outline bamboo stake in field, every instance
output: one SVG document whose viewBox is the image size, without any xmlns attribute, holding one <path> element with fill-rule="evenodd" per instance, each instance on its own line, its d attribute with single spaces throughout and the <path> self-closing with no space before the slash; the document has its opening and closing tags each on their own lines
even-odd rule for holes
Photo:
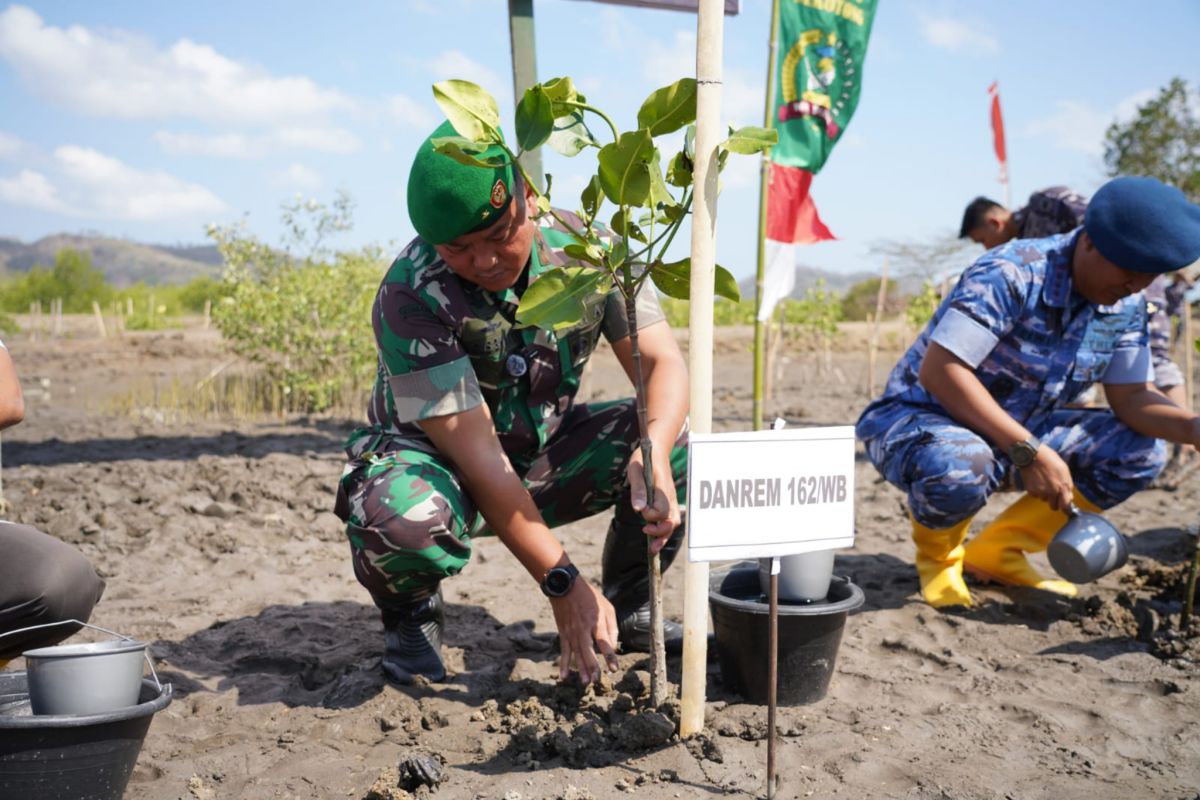
<svg viewBox="0 0 1200 800">
<path fill-rule="evenodd" d="M 694 175 L 695 202 L 692 221 L 689 314 L 690 426 L 696 433 L 710 433 L 712 428 L 712 372 L 715 248 L 718 174 L 718 144 L 720 140 L 721 58 L 723 43 L 723 0 L 700 0 L 698 12 L 696 76 L 697 80 L 697 112 Z M 701 732 L 704 723 L 705 685 L 707 669 L 708 564 L 684 560 L 684 631 L 680 736 L 686 738 Z"/>
<path fill-rule="evenodd" d="M 107 338 L 107 333 L 102 313 L 98 301 L 92 301 L 92 307 L 100 338 L 105 339 Z"/>
<path fill-rule="evenodd" d="M 1183 309 L 1183 328 L 1182 332 L 1184 349 L 1184 374 L 1187 411 L 1196 408 L 1194 396 L 1194 341 L 1191 306 L 1185 302 Z"/>
</svg>

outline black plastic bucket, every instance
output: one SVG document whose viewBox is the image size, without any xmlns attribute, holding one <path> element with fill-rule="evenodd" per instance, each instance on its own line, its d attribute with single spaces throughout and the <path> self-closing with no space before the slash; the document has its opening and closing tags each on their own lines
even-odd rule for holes
<svg viewBox="0 0 1200 800">
<path fill-rule="evenodd" d="M 138 705 L 97 714 L 60 716 L 31 714 L 26 673 L 0 674 L 0 800 L 119 800 L 123 795 L 154 714 L 169 705 L 173 687 L 166 683 L 160 687 L 150 680 L 143 680 Z"/>
<path fill-rule="evenodd" d="M 778 665 L 776 700 L 779 705 L 801 705 L 821 700 L 828 690 L 848 613 L 862 605 L 864 598 L 862 591 L 845 577 L 834 575 L 826 601 L 804 604 L 780 603 L 778 609 Z M 711 574 L 709 598 L 722 682 L 752 704 L 768 704 L 769 606 L 760 590 L 757 563 L 745 563 Z"/>
</svg>

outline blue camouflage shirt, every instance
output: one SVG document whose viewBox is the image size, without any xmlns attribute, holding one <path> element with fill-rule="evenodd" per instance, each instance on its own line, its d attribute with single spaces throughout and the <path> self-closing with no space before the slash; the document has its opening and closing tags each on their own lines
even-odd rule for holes
<svg viewBox="0 0 1200 800">
<path fill-rule="evenodd" d="M 917 379 L 930 340 L 944 347 L 974 369 L 977 377 L 1001 406 L 1026 428 L 1036 428 L 1040 418 L 1072 401 L 1095 381 L 1112 384 L 1150 382 L 1154 378 L 1147 336 L 1146 300 L 1139 292 L 1110 306 L 1094 305 L 1072 290 L 1071 263 L 1078 235 L 1078 231 L 1040 239 L 1015 240 L 987 252 L 965 271 L 954 290 L 946 297 L 918 339 L 891 372 L 883 394 L 866 408 L 856 426 L 859 439 L 871 439 L 883 434 L 917 410 L 947 413 Z"/>
</svg>

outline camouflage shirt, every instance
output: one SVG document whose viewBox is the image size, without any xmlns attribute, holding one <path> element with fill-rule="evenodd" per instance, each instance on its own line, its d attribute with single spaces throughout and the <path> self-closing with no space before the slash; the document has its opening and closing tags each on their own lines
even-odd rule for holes
<svg viewBox="0 0 1200 800">
<path fill-rule="evenodd" d="M 890 374 L 883 396 L 871 403 L 859 419 L 857 433 L 861 439 L 873 439 L 918 410 L 946 411 L 919 382 L 918 374 L 930 341 L 938 343 L 968 364 L 995 400 L 1016 420 L 1031 429 L 1048 413 L 1068 404 L 1094 382 L 1119 383 L 1149 382 L 1153 375 L 1147 337 L 1145 299 L 1139 292 L 1111 305 L 1094 305 L 1072 290 L 1071 263 L 1079 232 L 1031 240 L 1015 240 L 987 252 L 965 271 L 954 290 L 944 300 L 921 335 Z"/>
<path fill-rule="evenodd" d="M 368 408 L 370 428 L 353 438 L 349 446 L 352 454 L 409 447 L 436 452 L 416 421 L 466 411 L 486 402 L 503 448 L 515 462 L 525 462 L 546 444 L 573 403 L 584 367 L 602 335 L 611 343 L 629 335 L 623 296 L 615 286 L 607 295 L 589 298 L 581 323 L 558 333 L 516 325 L 515 316 L 523 289 L 551 267 L 590 266 L 567 255 L 562 248 L 576 240 L 549 213 L 536 220 L 531 259 L 516 286 L 496 293 L 459 278 L 423 239 L 414 239 L 393 262 L 380 286 L 371 314 L 379 355 L 377 378 Z M 642 328 L 665 318 L 655 295 L 649 286 L 638 295 L 638 328 Z M 579 229 L 583 222 L 571 212 L 556 212 Z"/>
<path fill-rule="evenodd" d="M 1087 206 L 1087 199 L 1066 187 L 1057 186 L 1047 188 L 1033 193 L 1024 207 L 1014 212 L 1014 218 L 1018 229 L 1017 238 L 1027 239 L 1038 238 L 1069 232 L 1080 226 L 1083 222 Z"/>
</svg>

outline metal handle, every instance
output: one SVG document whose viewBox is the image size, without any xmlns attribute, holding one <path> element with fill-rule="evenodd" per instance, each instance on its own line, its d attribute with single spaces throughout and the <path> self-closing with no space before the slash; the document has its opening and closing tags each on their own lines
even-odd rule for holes
<svg viewBox="0 0 1200 800">
<path fill-rule="evenodd" d="M 0 632 L 0 638 L 11 635 L 67 624 L 75 624 L 103 632 L 117 637 L 126 641 L 137 641 L 133 637 L 99 626 L 75 619 L 66 619 L 53 622 L 26 627 L 8 631 Z M 149 655 L 148 644 L 144 650 L 144 657 L 149 668 L 156 687 L 161 692 L 162 686 Z"/>
<path fill-rule="evenodd" d="M 1066 512 L 1068 516 L 1073 518 L 1078 516 L 1082 513 L 1075 503 L 1073 501 L 1068 504 Z"/>
</svg>

